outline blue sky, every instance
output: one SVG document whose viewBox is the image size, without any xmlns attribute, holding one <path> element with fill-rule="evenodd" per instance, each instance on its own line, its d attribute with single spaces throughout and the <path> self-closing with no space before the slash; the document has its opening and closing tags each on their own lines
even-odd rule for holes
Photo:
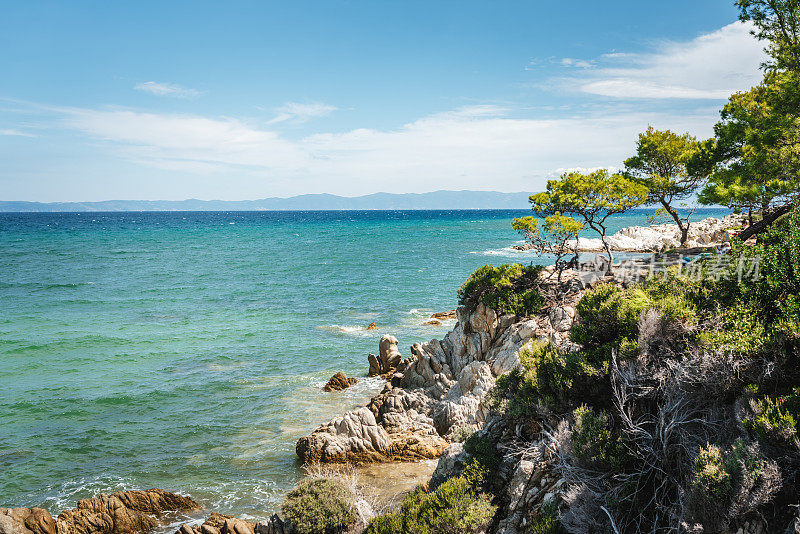
<svg viewBox="0 0 800 534">
<path fill-rule="evenodd" d="M 3 2 L 0 30 L 0 198 L 4 200 L 69 201 L 115 199 L 246 199 L 326 192 L 352 196 L 380 191 L 419 192 L 441 189 L 536 190 L 565 169 L 616 166 L 632 151 L 636 133 L 650 125 L 708 136 L 726 95 L 758 83 L 761 47 L 737 19 L 732 0 L 649 2 L 563 2 L 271 1 L 52 2 L 32 1 Z"/>
</svg>

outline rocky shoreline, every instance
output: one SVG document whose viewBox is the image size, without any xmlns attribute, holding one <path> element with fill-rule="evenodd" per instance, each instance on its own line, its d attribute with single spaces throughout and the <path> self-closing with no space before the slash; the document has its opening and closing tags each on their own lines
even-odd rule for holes
<svg viewBox="0 0 800 534">
<path fill-rule="evenodd" d="M 402 358 L 395 336 L 386 335 L 381 338 L 377 357 L 369 356 L 369 376 L 381 376 L 387 380 L 385 387 L 366 404 L 333 419 L 297 442 L 296 453 L 304 464 L 352 464 L 357 465 L 438 460 L 430 484 L 435 485 L 464 462 L 464 446 L 455 439 L 458 433 L 477 431 L 502 432 L 497 421 L 489 418 L 488 395 L 498 376 L 520 365 L 518 350 L 531 340 L 548 341 L 561 347 L 569 343 L 566 335 L 575 317 L 574 303 L 582 296 L 584 286 L 575 272 L 566 272 L 564 278 L 570 290 L 560 305 L 549 306 L 535 317 L 500 316 L 492 309 L 480 304 L 472 310 L 462 306 L 455 311 L 456 325 L 443 339 L 410 346 L 410 357 Z M 175 520 L 175 514 L 198 513 L 203 509 L 190 498 L 156 489 L 120 492 L 79 501 L 76 509 L 61 512 L 55 520 L 42 508 L 0 509 L 0 534 L 135 534 L 148 532 Z M 294 530 L 276 514 L 268 520 L 256 523 L 212 512 L 201 525 L 183 524 L 175 534 L 288 534 Z M 519 482 L 527 472 L 526 483 L 536 483 L 549 490 L 538 497 L 550 499 L 560 487 L 547 470 L 526 460 L 521 460 L 517 466 L 504 468 L 510 478 Z M 359 521 L 350 532 L 362 532 L 373 512 L 367 502 L 359 504 Z M 356 380 L 336 374 L 326 387 L 337 389 Z M 450 319 L 454 312 L 442 312 L 441 319 Z"/>
<path fill-rule="evenodd" d="M 510 426 L 507 420 L 489 410 L 489 395 L 498 377 L 520 366 L 519 350 L 533 342 L 545 342 L 569 352 L 572 348 L 568 333 L 577 317 L 575 306 L 589 286 L 613 280 L 585 281 L 576 271 L 566 270 L 558 284 L 549 277 L 552 269 L 544 269 L 540 276 L 543 289 L 551 297 L 535 316 L 498 315 L 495 310 L 482 304 L 433 315 L 432 320 L 456 319 L 455 327 L 442 338 L 411 345 L 409 357 L 402 356 L 397 338 L 386 334 L 380 339 L 377 356 L 370 354 L 368 376 L 384 377 L 386 386 L 367 403 L 331 420 L 296 442 L 296 454 L 303 464 L 368 465 L 437 460 L 429 485 L 433 489 L 449 476 L 460 472 L 469 459 L 462 437 L 475 432 L 491 438 L 501 455 L 495 475 L 505 489 L 498 502 L 500 508 L 492 531 L 507 533 L 525 532 L 530 512 L 550 503 L 570 502 L 574 498 L 558 467 L 558 441 L 552 429 Z M 35 508 L 0 509 L 0 534 L 130 534 L 151 532 L 173 513 L 198 513 L 203 509 L 190 498 L 155 489 L 114 493 L 79 501 L 77 508 L 62 512 L 54 520 L 46 510 Z M 201 525 L 185 524 L 175 534 L 289 534 L 294 528 L 277 515 L 263 522 L 254 523 L 213 512 Z M 663 250 L 677 246 L 676 225 L 627 228 L 610 237 L 614 250 Z M 691 225 L 689 246 L 708 246 L 727 240 L 730 230 L 742 223 L 739 217 L 731 216 L 720 219 L 707 219 Z M 347 532 L 362 532 L 374 513 L 371 504 L 359 500 L 356 507 L 358 520 Z M 324 389 L 341 390 L 357 381 L 337 372 Z M 591 243 L 581 243 L 582 250 L 594 250 Z"/>
<path fill-rule="evenodd" d="M 632 252 L 636 253 L 659 252 L 680 248 L 680 230 L 676 224 L 660 224 L 648 226 L 635 226 L 627 227 L 606 238 L 613 252 Z M 722 218 L 708 218 L 690 223 L 686 248 L 710 247 L 719 245 L 730 240 L 735 231 L 741 228 L 745 219 L 742 215 L 732 214 Z M 604 248 L 599 238 L 588 238 L 580 237 L 577 243 L 577 252 L 603 252 Z M 512 245 L 513 249 L 522 251 L 530 249 L 530 245 Z M 568 242 L 569 249 L 575 246 L 575 241 Z"/>
</svg>

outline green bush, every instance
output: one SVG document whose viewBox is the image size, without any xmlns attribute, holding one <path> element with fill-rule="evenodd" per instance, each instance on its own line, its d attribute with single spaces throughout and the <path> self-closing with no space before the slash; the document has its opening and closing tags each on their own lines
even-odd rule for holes
<svg viewBox="0 0 800 534">
<path fill-rule="evenodd" d="M 368 525 L 364 534 L 471 534 L 485 531 L 496 510 L 487 495 L 477 492 L 467 476 L 462 475 L 448 479 L 431 493 L 420 487 L 405 497 L 399 509 L 376 517 Z"/>
<path fill-rule="evenodd" d="M 529 530 L 531 534 L 563 534 L 565 531 L 561 524 L 558 508 L 555 503 L 549 503 L 543 505 L 534 515 Z"/>
<path fill-rule="evenodd" d="M 538 292 L 539 276 L 542 266 L 524 266 L 520 264 L 505 264 L 498 267 L 487 265 L 475 270 L 458 291 L 459 303 L 473 309 L 480 303 L 492 308 L 500 315 L 509 314 L 524 316 L 532 314 L 539 310 L 545 303 L 545 298 Z"/>
<path fill-rule="evenodd" d="M 583 352 L 562 352 L 546 342 L 533 341 L 524 346 L 519 352 L 521 366 L 498 378 L 495 387 L 490 395 L 490 406 L 494 409 L 504 411 L 513 418 L 518 418 L 534 415 L 539 404 L 552 409 L 557 409 L 569 399 L 570 390 L 576 378 L 582 375 L 598 375 L 598 371 L 589 365 Z"/>
<path fill-rule="evenodd" d="M 302 480 L 299 485 L 288 493 L 282 507 L 283 512 L 286 517 L 295 527 L 299 534 L 335 534 L 341 532 L 357 519 L 352 509 L 354 501 L 353 494 L 340 483 L 331 479 L 319 478 Z"/>
<path fill-rule="evenodd" d="M 652 306 L 653 302 L 639 286 L 624 290 L 612 284 L 606 284 L 586 292 L 576 307 L 580 319 L 572 328 L 570 334 L 571 340 L 582 345 L 596 362 L 608 361 L 612 349 L 625 348 L 628 354 L 637 350 L 638 329 L 637 325 L 641 313 Z"/>
<path fill-rule="evenodd" d="M 610 419 L 604 411 L 595 412 L 592 408 L 582 405 L 574 411 L 575 422 L 571 436 L 571 441 L 576 457 L 593 466 L 606 469 L 619 469 L 627 463 L 627 453 L 621 439 L 610 431 Z"/>
<path fill-rule="evenodd" d="M 732 488 L 732 474 L 728 471 L 722 449 L 715 445 L 708 444 L 696 457 L 693 463 L 693 487 L 706 495 L 711 499 L 717 500 L 721 500 L 729 498 Z"/>
<path fill-rule="evenodd" d="M 746 418 L 743 422 L 745 427 L 757 433 L 760 439 L 778 445 L 789 445 L 794 443 L 797 438 L 797 420 L 792 411 L 796 413 L 796 407 L 800 388 L 796 388 L 790 396 L 780 397 L 774 400 L 768 397 L 764 398 L 756 402 L 756 413 Z"/>
<path fill-rule="evenodd" d="M 476 430 L 473 425 L 462 425 L 452 432 L 451 441 L 461 443 L 465 442 L 470 436 L 474 434 Z"/>
<path fill-rule="evenodd" d="M 464 451 L 468 454 L 483 467 L 492 470 L 498 467 L 500 460 L 500 456 L 497 451 L 495 442 L 488 436 L 479 432 L 474 432 L 464 443 Z"/>
<path fill-rule="evenodd" d="M 601 364 L 609 361 L 612 349 L 618 349 L 620 357 L 626 358 L 634 357 L 639 354 L 639 321 L 643 313 L 649 309 L 657 309 L 665 320 L 692 325 L 700 320 L 695 300 L 700 297 L 693 293 L 693 284 L 687 284 L 672 276 L 660 276 L 640 285 L 624 289 L 611 284 L 605 284 L 586 292 L 576 307 L 580 320 L 573 325 L 570 334 L 571 340 L 582 345 L 594 364 Z"/>
<path fill-rule="evenodd" d="M 732 496 L 734 488 L 744 486 L 751 487 L 764 471 L 766 463 L 761 458 L 757 456 L 753 447 L 749 447 L 740 437 L 731 446 L 724 450 L 717 445 L 709 444 L 698 453 L 693 463 L 693 475 L 692 486 L 705 500 L 714 501 L 719 505 L 724 505 Z"/>
</svg>

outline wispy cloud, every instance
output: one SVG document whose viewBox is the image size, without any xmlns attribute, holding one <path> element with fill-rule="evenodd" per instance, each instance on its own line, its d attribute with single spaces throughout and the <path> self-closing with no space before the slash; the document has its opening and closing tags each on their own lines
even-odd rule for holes
<svg viewBox="0 0 800 534">
<path fill-rule="evenodd" d="M 314 134 L 297 140 L 288 138 L 253 121 L 188 115 L 150 113 L 120 109 L 62 109 L 62 126 L 103 142 L 107 148 L 120 156 L 153 167 L 191 173 L 224 172 L 248 173 L 263 180 L 288 184 L 282 193 L 293 194 L 307 189 L 310 181 L 325 177 L 324 185 L 316 182 L 315 189 L 323 187 L 346 195 L 378 190 L 394 191 L 429 190 L 432 184 L 444 189 L 481 188 L 537 190 L 543 188 L 546 178 L 572 167 L 593 168 L 617 165 L 631 152 L 637 134 L 649 124 L 709 136 L 714 119 L 713 110 L 704 115 L 678 117 L 654 113 L 625 113 L 587 115 L 548 120 L 515 117 L 515 109 L 486 105 L 459 108 L 418 118 L 399 127 L 386 130 L 359 128 L 344 132 Z"/>
<path fill-rule="evenodd" d="M 586 69 L 593 68 L 597 65 L 592 61 L 584 60 L 580 59 L 565 57 L 560 60 L 560 65 L 566 67 L 573 67 Z"/>
<path fill-rule="evenodd" d="M 623 99 L 724 99 L 734 92 L 748 88 L 758 83 L 761 76 L 758 68 L 765 58 L 762 45 L 750 34 L 751 25 L 737 22 L 710 33 L 705 34 L 687 42 L 661 42 L 653 52 L 636 54 L 616 52 L 599 57 L 596 63 L 604 65 L 581 76 L 570 78 L 569 83 L 585 93 Z"/>
<path fill-rule="evenodd" d="M 9 136 L 15 136 L 35 138 L 38 137 L 34 134 L 15 129 L 0 129 L 0 135 Z"/>
<path fill-rule="evenodd" d="M 267 123 L 272 124 L 283 122 L 287 122 L 303 123 L 313 118 L 325 116 L 339 109 L 334 106 L 321 103 L 301 103 L 289 102 L 280 107 L 275 110 L 276 116 Z"/>
<path fill-rule="evenodd" d="M 175 84 L 167 83 L 163 83 L 152 81 L 136 84 L 133 89 L 140 91 L 149 93 L 154 95 L 181 98 L 189 98 L 198 96 L 200 91 Z"/>
</svg>

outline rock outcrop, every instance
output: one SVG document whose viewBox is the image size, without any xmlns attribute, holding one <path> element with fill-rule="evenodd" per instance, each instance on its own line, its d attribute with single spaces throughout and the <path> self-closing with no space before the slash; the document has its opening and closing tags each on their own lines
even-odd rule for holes
<svg viewBox="0 0 800 534">
<path fill-rule="evenodd" d="M 41 508 L 14 508 L 8 509 L 4 508 L 0 508 L 0 534 L 57 534 L 57 530 L 56 523 L 48 511 Z"/>
<path fill-rule="evenodd" d="M 481 428 L 489 412 L 487 396 L 499 375 L 506 373 L 520 365 L 519 349 L 532 340 L 546 340 L 560 346 L 569 347 L 567 332 L 575 317 L 575 309 L 568 305 L 553 308 L 535 317 L 521 319 L 512 315 L 500 316 L 492 309 L 480 304 L 474 309 L 458 308 L 456 327 L 442 339 L 413 345 L 411 349 L 412 356 L 402 361 L 394 336 L 384 336 L 380 343 L 380 359 L 370 356 L 370 376 L 381 375 L 389 380 L 384 389 L 369 402 L 368 406 L 354 410 L 334 419 L 298 441 L 296 451 L 302 462 L 351 462 L 360 463 L 401 460 L 436 459 L 444 452 L 453 433 L 462 427 Z"/>
<path fill-rule="evenodd" d="M 61 512 L 56 521 L 57 534 L 128 534 L 149 532 L 159 525 L 158 519 L 168 512 L 183 512 L 201 509 L 199 505 L 191 498 L 157 489 L 118 492 L 108 495 L 102 494 L 98 497 L 79 500 L 76 508 Z"/>
<path fill-rule="evenodd" d="M 368 376 L 389 376 L 396 370 L 402 359 L 402 357 L 398 349 L 398 340 L 394 336 L 388 335 L 384 335 L 379 342 L 379 355 L 376 359 L 375 355 L 370 354 L 368 358 L 369 364 L 369 369 Z"/>
<path fill-rule="evenodd" d="M 332 376 L 322 389 L 327 392 L 334 391 L 339 391 L 347 388 L 357 383 L 358 381 L 355 377 L 348 378 L 343 372 L 338 372 Z"/>
<path fill-rule="evenodd" d="M 168 512 L 187 512 L 201 509 L 199 505 L 191 498 L 157 489 L 118 492 L 108 495 L 102 494 L 98 497 L 79 500 L 76 509 L 62 511 L 55 521 L 48 511 L 40 508 L 16 508 L 10 509 L 0 508 L 0 534 L 138 534 L 149 533 L 160 524 L 159 520 Z"/>
</svg>

